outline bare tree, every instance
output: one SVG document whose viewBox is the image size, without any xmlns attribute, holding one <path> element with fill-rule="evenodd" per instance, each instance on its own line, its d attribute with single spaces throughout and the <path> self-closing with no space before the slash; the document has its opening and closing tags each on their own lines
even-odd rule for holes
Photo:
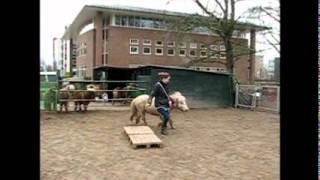
<svg viewBox="0 0 320 180">
<path fill-rule="evenodd" d="M 213 0 L 213 8 L 209 8 L 208 3 L 204 4 L 198 0 L 194 0 L 195 4 L 204 12 L 204 15 L 194 14 L 180 19 L 173 23 L 176 29 L 183 34 L 186 32 L 192 32 L 196 28 L 204 28 L 210 32 L 219 36 L 226 50 L 219 50 L 208 47 L 209 51 L 209 56 L 213 56 L 217 54 L 226 54 L 226 60 L 215 60 L 215 62 L 220 63 L 226 65 L 227 71 L 233 74 L 234 72 L 234 65 L 237 60 L 242 56 L 256 53 L 256 51 L 247 47 L 247 44 L 243 44 L 233 39 L 234 32 L 239 29 L 244 28 L 244 26 L 240 26 L 239 19 L 243 17 L 243 14 L 237 17 L 235 16 L 236 8 L 236 4 L 240 0 Z M 196 58 L 190 60 L 187 66 L 189 66 L 198 62 L 204 62 L 208 61 L 208 58 Z"/>
<path fill-rule="evenodd" d="M 264 32 L 262 32 L 263 37 L 268 43 L 270 45 L 280 54 L 280 47 L 279 49 L 280 43 L 280 32 L 278 26 L 279 28 L 280 22 L 280 6 L 278 0 L 274 1 L 278 3 L 274 3 L 272 7 L 272 5 L 264 6 L 258 6 L 251 8 L 248 10 L 249 14 L 247 18 L 248 19 L 259 19 L 260 21 L 263 25 L 267 25 L 269 26 L 271 24 L 275 25 L 272 30 L 268 30 Z M 267 20 L 268 21 L 270 22 L 268 24 Z"/>
</svg>

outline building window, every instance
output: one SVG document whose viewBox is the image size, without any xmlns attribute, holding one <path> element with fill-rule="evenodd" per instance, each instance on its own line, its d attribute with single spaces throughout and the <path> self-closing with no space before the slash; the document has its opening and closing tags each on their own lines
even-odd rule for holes
<svg viewBox="0 0 320 180">
<path fill-rule="evenodd" d="M 83 54 L 86 55 L 87 53 L 87 51 L 86 46 L 83 50 Z"/>
<path fill-rule="evenodd" d="M 197 55 L 196 54 L 196 50 L 192 49 L 190 50 L 189 51 L 189 56 L 192 57 L 196 57 Z"/>
<path fill-rule="evenodd" d="M 212 59 L 218 58 L 218 52 L 217 51 L 209 50 L 209 57 Z"/>
<path fill-rule="evenodd" d="M 141 18 L 140 22 L 141 20 L 141 27 L 146 28 L 153 28 L 153 20 L 150 18 Z"/>
<path fill-rule="evenodd" d="M 155 19 L 154 22 L 153 26 L 155 29 L 159 29 L 160 28 L 161 20 L 157 19 Z"/>
<path fill-rule="evenodd" d="M 220 54 L 220 59 L 226 59 L 226 53 L 222 52 Z"/>
<path fill-rule="evenodd" d="M 163 41 L 159 40 L 157 40 L 155 45 L 158 46 L 163 46 Z"/>
<path fill-rule="evenodd" d="M 167 55 L 170 56 L 174 56 L 175 54 L 175 49 L 171 48 L 168 48 L 167 51 Z"/>
<path fill-rule="evenodd" d="M 77 55 L 78 57 L 83 56 L 87 54 L 87 47 L 86 43 L 80 43 L 80 45 L 78 47 L 77 51 Z"/>
<path fill-rule="evenodd" d="M 139 54 L 139 46 L 130 46 L 130 54 Z"/>
<path fill-rule="evenodd" d="M 143 45 L 151 45 L 151 40 L 145 39 L 144 38 Z"/>
<path fill-rule="evenodd" d="M 214 51 L 217 51 L 218 49 L 217 45 L 210 45 L 210 49 Z"/>
<path fill-rule="evenodd" d="M 216 58 L 218 58 L 218 46 L 216 45 L 210 45 L 209 48 L 209 57 L 213 59 Z"/>
<path fill-rule="evenodd" d="M 140 27 L 140 17 L 134 17 L 134 26 L 136 27 Z"/>
<path fill-rule="evenodd" d="M 186 43 L 185 42 L 181 42 L 180 44 L 179 42 L 179 47 L 182 48 L 186 48 Z"/>
<path fill-rule="evenodd" d="M 207 57 L 207 51 L 205 50 L 201 50 L 200 53 L 200 57 Z"/>
<path fill-rule="evenodd" d="M 166 26 L 167 26 L 165 21 L 161 19 L 145 17 L 131 16 L 127 17 L 129 16 L 116 15 L 115 18 L 115 25 L 119 26 L 123 26 L 127 27 L 127 26 L 131 27 L 135 27 L 153 29 L 167 29 Z"/>
<path fill-rule="evenodd" d="M 143 54 L 146 55 L 151 55 L 151 47 L 143 47 Z"/>
<path fill-rule="evenodd" d="M 163 55 L 163 48 L 155 48 L 155 55 Z"/>
<path fill-rule="evenodd" d="M 186 49 L 180 49 L 179 52 L 179 56 L 186 56 Z"/>
<path fill-rule="evenodd" d="M 168 47 L 175 47 L 175 42 L 173 41 L 168 41 L 167 44 Z"/>
<path fill-rule="evenodd" d="M 220 51 L 226 51 L 226 49 L 224 45 L 220 45 Z"/>
<path fill-rule="evenodd" d="M 130 44 L 137 45 L 139 44 L 139 40 L 137 39 L 130 39 Z"/>
<path fill-rule="evenodd" d="M 127 26 L 128 24 L 128 17 L 126 16 L 122 16 L 121 19 L 121 26 Z"/>
<path fill-rule="evenodd" d="M 128 25 L 132 27 L 135 26 L 134 21 L 134 17 L 133 16 L 129 16 Z"/>
<path fill-rule="evenodd" d="M 200 44 L 200 49 L 207 49 L 207 46 L 204 44 Z"/>
<path fill-rule="evenodd" d="M 196 49 L 197 47 L 197 43 L 190 43 L 190 45 L 189 45 L 191 49 Z"/>
<path fill-rule="evenodd" d="M 116 15 L 115 18 L 115 24 L 120 26 L 121 24 L 121 16 Z"/>
</svg>

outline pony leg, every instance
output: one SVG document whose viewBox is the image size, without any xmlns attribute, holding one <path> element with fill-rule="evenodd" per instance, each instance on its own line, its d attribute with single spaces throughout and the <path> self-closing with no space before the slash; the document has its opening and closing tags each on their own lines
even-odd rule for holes
<svg viewBox="0 0 320 180">
<path fill-rule="evenodd" d="M 169 122 L 171 129 L 175 129 L 175 127 L 173 125 L 173 121 L 170 117 Z"/>
<path fill-rule="evenodd" d="M 142 113 L 142 120 L 143 120 L 145 125 L 147 125 L 146 119 L 145 115 L 146 117 L 146 114 L 144 110 Z"/>
<path fill-rule="evenodd" d="M 139 124 L 141 116 L 139 113 L 136 119 L 136 124 Z"/>
<path fill-rule="evenodd" d="M 74 102 L 74 111 L 77 111 L 77 104 L 78 103 Z"/>
<path fill-rule="evenodd" d="M 136 115 L 136 112 L 133 112 L 130 117 L 130 121 L 133 121 L 133 119 Z"/>
<path fill-rule="evenodd" d="M 86 104 L 84 104 L 84 111 L 88 111 L 87 110 L 88 105 Z"/>
<path fill-rule="evenodd" d="M 65 111 L 68 112 L 68 102 L 66 102 L 65 105 Z"/>
</svg>

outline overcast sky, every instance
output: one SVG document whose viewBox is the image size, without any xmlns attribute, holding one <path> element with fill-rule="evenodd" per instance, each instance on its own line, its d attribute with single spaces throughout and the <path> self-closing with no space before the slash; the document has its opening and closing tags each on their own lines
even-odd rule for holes
<svg viewBox="0 0 320 180">
<path fill-rule="evenodd" d="M 197 12 L 202 13 L 199 7 L 191 0 L 172 0 L 167 4 L 168 0 L 100 0 L 40 0 L 40 54 L 40 58 L 46 62 L 51 64 L 53 61 L 53 51 L 52 53 L 53 45 L 53 37 L 62 37 L 64 30 L 64 26 L 71 24 L 84 5 L 121 5 L 141 7 L 155 9 L 174 11 L 180 12 L 193 13 Z M 259 5 L 265 5 L 270 2 L 274 4 L 278 3 L 273 0 L 245 0 L 239 2 L 236 7 L 236 14 L 240 15 L 243 12 L 248 8 Z M 257 49 L 270 49 L 262 53 L 264 56 L 264 60 L 272 59 L 278 55 L 276 51 L 271 48 L 271 46 L 267 46 L 265 40 L 258 35 L 257 41 L 262 43 L 257 43 Z M 278 28 L 278 24 L 271 24 L 272 27 Z M 203 0 L 202 2 L 206 3 L 209 0 Z"/>
</svg>

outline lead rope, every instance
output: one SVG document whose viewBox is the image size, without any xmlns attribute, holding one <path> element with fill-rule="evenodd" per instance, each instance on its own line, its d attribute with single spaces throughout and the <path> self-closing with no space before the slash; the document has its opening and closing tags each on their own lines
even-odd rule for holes
<svg viewBox="0 0 320 180">
<path fill-rule="evenodd" d="M 158 82 L 158 83 L 164 92 L 168 99 L 168 101 L 172 103 L 169 96 L 160 82 Z M 173 109 L 173 107 L 174 107 L 176 102 L 172 102 L 174 103 L 174 105 L 170 107 L 169 108 L 169 109 Z M 170 104 L 168 105 L 170 106 Z M 172 105 L 172 104 L 171 103 L 171 105 Z"/>
</svg>

